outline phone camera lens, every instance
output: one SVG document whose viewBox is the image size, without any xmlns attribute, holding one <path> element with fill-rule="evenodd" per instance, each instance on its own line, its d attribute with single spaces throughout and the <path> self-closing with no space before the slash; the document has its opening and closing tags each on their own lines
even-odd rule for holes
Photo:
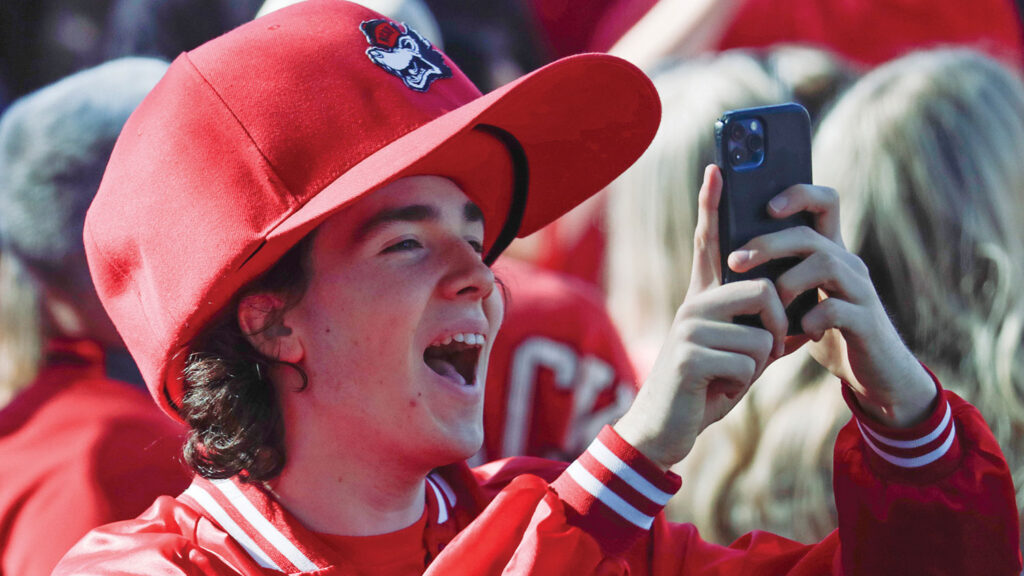
<svg viewBox="0 0 1024 576">
<path fill-rule="evenodd" d="M 730 132 L 730 137 L 733 141 L 737 142 L 741 142 L 747 135 L 747 131 L 745 127 L 740 123 L 736 123 L 731 126 Z"/>
<path fill-rule="evenodd" d="M 747 150 L 741 147 L 737 147 L 730 151 L 730 160 L 733 165 L 736 166 L 743 164 L 748 161 L 749 157 Z"/>
<path fill-rule="evenodd" d="M 751 152 L 755 153 L 760 152 L 763 148 L 763 138 L 756 134 L 751 134 L 747 139 L 747 147 Z"/>
</svg>

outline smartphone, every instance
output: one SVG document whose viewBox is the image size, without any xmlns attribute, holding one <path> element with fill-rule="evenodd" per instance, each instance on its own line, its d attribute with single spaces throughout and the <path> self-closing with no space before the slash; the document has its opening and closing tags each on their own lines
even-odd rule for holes
<svg viewBox="0 0 1024 576">
<path fill-rule="evenodd" d="M 802 212 L 783 219 L 772 218 L 767 211 L 768 201 L 790 186 L 799 183 L 811 183 L 811 132 L 808 112 L 799 104 L 787 103 L 778 105 L 728 111 L 715 123 L 716 163 L 721 170 L 724 182 L 719 209 L 719 230 L 722 278 L 723 283 L 756 278 L 768 278 L 773 281 L 798 262 L 800 258 L 788 258 L 773 260 L 743 273 L 737 273 L 729 268 L 726 261 L 729 254 L 757 236 L 800 225 L 813 226 L 811 213 Z M 787 309 L 790 335 L 803 333 L 800 323 L 803 314 L 818 303 L 817 290 L 811 290 L 798 296 Z M 735 320 L 740 323 L 761 326 L 760 318 L 741 316 Z"/>
</svg>

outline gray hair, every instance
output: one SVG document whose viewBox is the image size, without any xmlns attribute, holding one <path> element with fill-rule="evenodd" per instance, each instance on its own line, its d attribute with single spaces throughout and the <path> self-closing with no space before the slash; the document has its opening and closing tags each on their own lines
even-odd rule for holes
<svg viewBox="0 0 1024 576">
<path fill-rule="evenodd" d="M 85 213 L 97 190 L 115 141 L 129 115 L 164 73 L 167 63 L 149 58 L 123 58 L 77 73 L 15 101 L 0 119 L 0 242 L 4 251 L 22 259 L 30 269 L 45 279 L 59 278 L 76 286 L 91 285 L 85 261 L 82 235 Z"/>
</svg>

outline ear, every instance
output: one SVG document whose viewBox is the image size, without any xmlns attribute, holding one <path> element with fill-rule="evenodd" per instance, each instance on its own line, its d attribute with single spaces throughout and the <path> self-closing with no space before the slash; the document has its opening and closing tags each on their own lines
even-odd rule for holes
<svg viewBox="0 0 1024 576">
<path fill-rule="evenodd" d="M 242 297 L 238 307 L 238 324 L 245 338 L 260 352 L 269 358 L 285 362 L 297 363 L 304 358 L 304 350 L 300 340 L 287 323 L 285 317 L 285 302 L 283 298 L 271 293 L 257 293 Z"/>
</svg>

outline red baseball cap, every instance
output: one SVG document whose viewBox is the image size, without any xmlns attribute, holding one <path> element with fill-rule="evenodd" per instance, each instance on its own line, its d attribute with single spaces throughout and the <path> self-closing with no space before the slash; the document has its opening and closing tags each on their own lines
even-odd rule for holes
<svg viewBox="0 0 1024 576">
<path fill-rule="evenodd" d="M 270 268 L 288 249 L 329 217 L 363 195 L 405 175 L 434 174 L 451 178 L 484 211 L 485 249 L 491 262 L 512 239 L 538 230 L 605 186 L 641 154 L 654 136 L 660 117 L 660 101 L 650 81 L 635 66 L 609 55 L 585 54 L 557 61 L 483 96 L 451 61 L 414 30 L 356 4 L 335 0 L 309 0 L 261 17 L 178 57 L 124 126 L 86 220 L 84 238 L 91 272 L 102 300 L 160 406 L 174 418 L 184 390 L 181 372 L 192 339 L 246 284 Z"/>
</svg>

